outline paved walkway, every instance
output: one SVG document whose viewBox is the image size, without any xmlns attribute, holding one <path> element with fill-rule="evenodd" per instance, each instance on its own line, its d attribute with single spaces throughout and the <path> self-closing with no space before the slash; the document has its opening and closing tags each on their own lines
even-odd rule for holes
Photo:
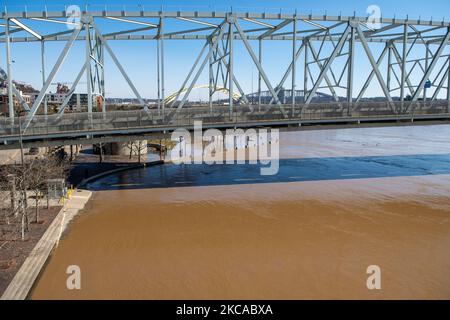
<svg viewBox="0 0 450 320">
<path fill-rule="evenodd" d="M 47 259 L 56 245 L 57 245 L 62 234 L 68 224 L 77 213 L 82 210 L 92 195 L 91 191 L 81 190 L 76 190 L 69 200 L 66 203 L 32 251 L 23 264 L 5 291 L 0 300 L 22 300 L 26 299 L 31 289 Z"/>
<path fill-rule="evenodd" d="M 14 150 L 0 150 L 0 165 L 8 164 L 19 158 L 20 150 L 16 149 L 12 149 Z"/>
</svg>

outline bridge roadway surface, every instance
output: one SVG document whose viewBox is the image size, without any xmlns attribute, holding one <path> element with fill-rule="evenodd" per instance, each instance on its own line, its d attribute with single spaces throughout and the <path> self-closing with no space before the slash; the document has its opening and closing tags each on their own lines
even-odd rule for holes
<svg viewBox="0 0 450 320">
<path fill-rule="evenodd" d="M 323 104 L 318 108 L 309 106 L 307 110 L 302 109 L 302 105 L 297 105 L 293 110 L 291 105 L 282 107 L 276 106 L 235 106 L 232 113 L 227 106 L 219 107 L 215 106 L 211 111 L 208 107 L 197 107 L 182 109 L 177 112 L 173 109 L 167 109 L 163 112 L 155 109 L 147 111 L 142 110 L 83 113 L 69 113 L 61 115 L 35 116 L 28 126 L 26 117 L 16 118 L 13 124 L 8 118 L 0 118 L 0 149 L 13 149 L 18 147 L 21 132 L 23 142 L 25 147 L 49 146 L 104 142 L 124 141 L 140 137 L 151 138 L 166 137 L 177 128 L 194 129 L 194 121 L 202 121 L 202 129 L 215 128 L 220 129 L 258 127 L 317 126 L 332 125 L 346 127 L 354 125 L 368 124 L 380 126 L 392 125 L 423 121 L 445 122 L 450 121 L 450 113 L 448 107 L 448 102 L 444 100 L 425 108 L 418 108 L 406 113 L 393 112 L 383 103 L 376 105 L 368 104 L 350 112 L 344 104 L 334 106 Z"/>
</svg>

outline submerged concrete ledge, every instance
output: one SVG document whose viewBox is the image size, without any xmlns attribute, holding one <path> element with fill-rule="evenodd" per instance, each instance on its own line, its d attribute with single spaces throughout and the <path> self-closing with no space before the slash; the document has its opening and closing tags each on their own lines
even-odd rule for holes
<svg viewBox="0 0 450 320">
<path fill-rule="evenodd" d="M 58 242 L 61 236 L 68 224 L 78 212 L 84 208 L 93 193 L 86 190 L 76 190 L 60 211 L 24 262 L 5 291 L 0 300 L 22 300 L 26 299 L 29 293 L 53 249 Z"/>
<path fill-rule="evenodd" d="M 145 162 L 140 164 L 136 164 L 118 168 L 99 173 L 83 180 L 77 185 L 77 188 L 81 188 L 85 187 L 85 185 L 89 183 L 99 179 L 116 173 L 130 170 L 137 169 L 163 164 L 166 162 L 162 160 L 157 160 L 155 161 Z"/>
</svg>

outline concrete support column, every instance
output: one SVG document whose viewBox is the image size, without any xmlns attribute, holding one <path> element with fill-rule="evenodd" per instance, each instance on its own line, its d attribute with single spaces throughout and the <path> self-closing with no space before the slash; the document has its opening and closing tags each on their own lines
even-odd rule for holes
<svg viewBox="0 0 450 320">
<path fill-rule="evenodd" d="M 118 142 L 106 143 L 102 144 L 104 149 L 104 154 L 111 155 L 131 156 L 130 155 L 134 156 L 138 156 L 140 150 L 141 155 L 147 154 L 147 140 L 134 140 L 136 141 L 122 142 Z"/>
</svg>

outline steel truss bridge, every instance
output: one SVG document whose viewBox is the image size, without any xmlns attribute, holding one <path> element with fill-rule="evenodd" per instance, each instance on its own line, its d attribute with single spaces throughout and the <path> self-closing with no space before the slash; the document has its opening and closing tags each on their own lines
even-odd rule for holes
<svg viewBox="0 0 450 320">
<path fill-rule="evenodd" d="M 106 9 L 99 11 L 76 11 L 2 12 L 0 18 L 4 20 L 0 37 L 6 48 L 6 70 L 0 70 L 0 78 L 7 82 L 9 99 L 8 116 L 0 117 L 0 140 L 4 145 L 16 142 L 20 135 L 26 140 L 44 140 L 172 130 L 180 126 L 191 126 L 194 120 L 204 120 L 207 126 L 232 127 L 240 126 L 297 124 L 306 123 L 436 119 L 450 119 L 450 22 L 439 21 L 381 18 L 379 22 L 367 17 L 237 12 L 175 12 L 139 10 L 135 11 L 110 11 Z M 110 42 L 119 41 L 155 41 L 157 50 L 157 106 L 149 106 L 144 100 L 111 47 Z M 42 88 L 32 105 L 28 105 L 14 85 L 11 50 L 12 43 L 37 43 L 41 44 Z M 164 45 L 166 41 L 197 41 L 203 44 L 191 68 L 175 93 L 167 96 L 165 86 L 165 58 Z M 105 80 L 104 72 L 105 52 L 109 55 L 138 100 L 141 110 L 109 111 L 104 98 L 98 112 L 93 108 L 93 94 L 105 97 Z M 76 41 L 85 43 L 84 62 L 57 114 L 48 114 L 46 94 Z M 258 80 L 256 93 L 245 92 L 235 72 L 235 47 L 237 42 L 242 43 L 257 71 Z M 264 68 L 264 44 L 270 41 L 289 43 L 290 59 L 276 61 L 284 71 L 282 78 L 276 82 Z M 85 112 L 66 112 L 72 94 L 83 77 L 86 77 L 88 102 Z M 47 75 L 45 60 L 45 44 L 55 41 L 66 43 Z M 192 90 L 204 86 L 209 90 L 209 104 L 194 107 L 188 102 Z M 354 61 L 365 59 L 371 70 L 364 82 L 356 84 L 354 75 L 359 66 Z M 292 92 L 303 92 L 301 101 L 293 97 L 281 102 L 278 94 L 285 86 Z M 373 83 L 378 86 L 381 100 L 376 102 L 367 100 L 365 94 Z M 228 95 L 227 106 L 215 105 L 213 97 L 218 91 Z M 105 32 L 99 25 L 131 26 L 123 31 Z M 18 119 L 12 96 L 17 98 L 25 114 Z M 316 101 L 315 97 L 325 91 L 330 94 L 331 102 Z M 197 82 L 203 73 L 208 73 L 209 83 L 205 86 Z M 263 86 L 270 96 L 269 103 L 261 101 Z M 297 86 L 299 72 L 302 80 L 302 89 Z M 66 29 L 55 29 L 59 25 L 68 25 Z M 47 31 L 54 26 L 55 32 Z"/>
</svg>

